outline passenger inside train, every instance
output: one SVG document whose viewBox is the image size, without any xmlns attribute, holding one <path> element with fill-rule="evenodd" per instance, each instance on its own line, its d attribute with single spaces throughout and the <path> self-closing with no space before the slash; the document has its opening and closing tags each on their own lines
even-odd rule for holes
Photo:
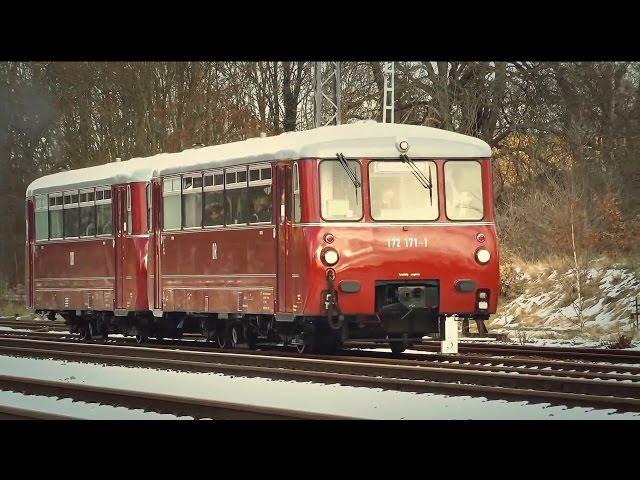
<svg viewBox="0 0 640 480">
<path fill-rule="evenodd" d="M 265 194 L 260 194 L 253 199 L 253 213 L 251 214 L 250 221 L 251 223 L 266 222 L 270 222 L 272 219 L 271 205 L 271 201 L 269 197 Z"/>
<path fill-rule="evenodd" d="M 208 208 L 205 217 L 205 226 L 222 225 L 224 222 L 223 212 L 223 208 L 221 204 L 215 203 Z"/>
</svg>

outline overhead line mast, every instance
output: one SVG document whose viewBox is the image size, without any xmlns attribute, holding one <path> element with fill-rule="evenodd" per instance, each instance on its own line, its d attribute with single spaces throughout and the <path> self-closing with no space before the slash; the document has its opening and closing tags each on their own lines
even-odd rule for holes
<svg viewBox="0 0 640 480">
<path fill-rule="evenodd" d="M 341 124 L 341 70 L 340 62 L 315 62 L 314 67 L 314 76 L 315 96 L 314 121 L 315 127 L 319 127 L 329 125 L 337 125 Z"/>
<path fill-rule="evenodd" d="M 394 123 L 394 62 L 385 62 L 383 68 L 384 88 L 383 95 L 384 93 L 383 102 L 383 123 Z"/>
</svg>

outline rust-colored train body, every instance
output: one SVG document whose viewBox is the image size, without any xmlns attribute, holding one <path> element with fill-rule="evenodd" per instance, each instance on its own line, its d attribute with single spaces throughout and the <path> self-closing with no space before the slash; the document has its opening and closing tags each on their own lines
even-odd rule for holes
<svg viewBox="0 0 640 480">
<path fill-rule="evenodd" d="M 489 146 L 477 139 L 430 128 L 369 123 L 336 126 L 107 164 L 43 177 L 28 187 L 26 204 L 27 230 L 26 280 L 28 308 L 65 318 L 73 330 L 87 337 L 112 333 L 135 335 L 141 341 L 148 337 L 177 337 L 186 332 L 204 332 L 224 347 L 270 341 L 296 345 L 300 351 L 323 351 L 337 348 L 346 338 L 390 338 L 395 351 L 401 351 L 422 335 L 438 335 L 444 315 L 483 320 L 496 310 L 499 285 L 498 253 L 492 203 L 492 177 Z"/>
</svg>

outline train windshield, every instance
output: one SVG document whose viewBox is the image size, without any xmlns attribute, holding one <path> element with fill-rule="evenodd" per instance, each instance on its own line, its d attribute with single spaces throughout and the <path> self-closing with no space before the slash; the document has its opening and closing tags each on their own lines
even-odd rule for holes
<svg viewBox="0 0 640 480">
<path fill-rule="evenodd" d="M 400 161 L 371 161 L 369 165 L 369 175 L 371 206 L 371 214 L 373 219 L 379 221 L 432 221 L 438 218 L 438 209 L 437 170 L 434 162 L 426 161 L 414 161 L 414 165 L 425 178 L 431 178 L 431 189 L 425 187 L 408 164 Z"/>
<path fill-rule="evenodd" d="M 466 161 L 457 160 L 453 161 L 447 161 L 444 166 L 445 193 L 447 217 L 451 220 L 469 221 L 480 220 L 484 217 L 483 206 L 483 194 L 482 189 L 481 166 L 479 162 L 475 161 Z"/>
<path fill-rule="evenodd" d="M 326 220 L 359 220 L 363 217 L 360 163 L 355 161 L 346 161 L 346 165 L 354 176 L 351 176 L 339 161 L 326 160 L 320 163 L 320 188 L 322 208 L 322 217 Z M 352 181 L 355 177 L 357 182 Z"/>
</svg>

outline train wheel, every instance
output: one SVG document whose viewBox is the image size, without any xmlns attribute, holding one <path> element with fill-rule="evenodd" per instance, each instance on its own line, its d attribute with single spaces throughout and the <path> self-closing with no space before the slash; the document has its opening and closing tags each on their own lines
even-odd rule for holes
<svg viewBox="0 0 640 480">
<path fill-rule="evenodd" d="M 86 324 L 79 327 L 80 340 L 84 341 L 88 341 L 92 339 L 90 329 L 88 324 Z"/>
<path fill-rule="evenodd" d="M 148 336 L 141 334 L 139 334 L 135 336 L 136 343 L 139 344 L 145 343 L 148 342 Z"/>
<path fill-rule="evenodd" d="M 230 344 L 231 348 L 238 348 L 243 342 L 244 344 L 244 339 L 243 328 L 241 324 L 235 324 L 231 326 L 230 333 L 229 338 L 230 336 Z"/>
<path fill-rule="evenodd" d="M 403 341 L 390 341 L 390 346 L 392 353 L 397 354 L 399 354 L 405 351 L 407 347 L 407 344 Z"/>
<path fill-rule="evenodd" d="M 311 351 L 311 344 L 304 342 L 305 343 L 296 344 L 296 349 L 299 354 L 310 353 Z"/>
<path fill-rule="evenodd" d="M 230 337 L 228 332 L 225 328 L 225 330 L 218 331 L 217 336 L 217 341 L 220 348 L 224 349 L 229 348 L 230 342 Z"/>
<path fill-rule="evenodd" d="M 304 330 L 302 334 L 298 336 L 298 340 L 302 343 L 296 343 L 296 349 L 298 353 L 303 354 L 318 353 L 318 346 L 319 348 L 317 329 L 316 325 L 307 325 Z"/>
<path fill-rule="evenodd" d="M 256 348 L 257 344 L 257 336 L 255 331 L 249 328 L 248 328 L 245 333 L 246 343 L 248 348 L 252 350 Z"/>
<path fill-rule="evenodd" d="M 298 353 L 303 354 L 320 354 L 327 353 L 330 349 L 326 339 L 319 337 L 317 333 L 312 333 L 308 332 L 303 338 L 303 344 L 296 344 L 296 349 Z"/>
<path fill-rule="evenodd" d="M 206 342 L 214 344 L 214 346 L 217 346 L 218 341 L 215 330 L 207 330 L 206 333 Z"/>
</svg>

